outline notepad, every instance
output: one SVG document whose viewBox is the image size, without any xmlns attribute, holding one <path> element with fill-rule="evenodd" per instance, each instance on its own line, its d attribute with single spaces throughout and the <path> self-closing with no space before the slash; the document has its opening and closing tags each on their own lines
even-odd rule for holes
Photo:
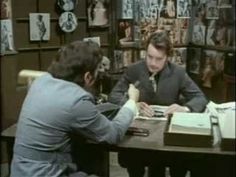
<svg viewBox="0 0 236 177">
<path fill-rule="evenodd" d="M 209 114 L 205 113 L 185 113 L 178 112 L 174 113 L 171 119 L 169 127 L 169 132 L 180 133 L 189 134 L 193 134 L 210 135 L 211 133 L 211 123 Z"/>
</svg>

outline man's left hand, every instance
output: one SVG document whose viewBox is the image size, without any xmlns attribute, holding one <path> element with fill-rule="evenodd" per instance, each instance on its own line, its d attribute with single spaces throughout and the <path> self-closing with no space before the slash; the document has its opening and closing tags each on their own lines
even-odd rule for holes
<svg viewBox="0 0 236 177">
<path fill-rule="evenodd" d="M 177 104 L 173 104 L 169 106 L 164 113 L 165 117 L 166 116 L 170 114 L 173 114 L 175 112 L 190 112 L 189 108 L 185 106 L 181 106 Z"/>
</svg>

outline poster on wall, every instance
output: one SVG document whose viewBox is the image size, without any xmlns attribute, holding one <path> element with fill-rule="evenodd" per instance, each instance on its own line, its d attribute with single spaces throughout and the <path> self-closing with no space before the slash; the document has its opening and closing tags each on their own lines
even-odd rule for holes
<svg viewBox="0 0 236 177">
<path fill-rule="evenodd" d="M 109 4 L 108 0 L 89 0 L 87 6 L 88 22 L 88 26 L 91 27 L 98 27 L 105 26 L 109 24 Z"/>
<path fill-rule="evenodd" d="M 217 76 L 221 76 L 223 72 L 224 68 L 224 60 L 225 56 L 223 52 L 219 52 L 214 50 L 204 50 L 203 55 L 201 69 L 201 76 L 202 86 L 208 88 L 212 88 L 214 83 L 213 81 Z"/>
<path fill-rule="evenodd" d="M 0 54 L 3 55 L 11 54 L 16 52 L 15 49 L 14 44 L 13 33 L 12 16 L 11 4 L 11 0 L 2 0 L 0 6 L 1 4 L 1 14 L 0 18 L 1 34 L 1 47 Z"/>
<path fill-rule="evenodd" d="M 201 49 L 199 48 L 192 48 L 188 49 L 188 54 L 189 54 L 191 55 L 187 58 L 190 59 L 186 62 L 188 62 L 188 71 L 193 74 L 199 74 L 200 72 L 201 56 Z"/>
<path fill-rule="evenodd" d="M 177 18 L 190 18 L 191 14 L 191 7 L 192 5 L 191 0 L 177 0 Z"/>
<path fill-rule="evenodd" d="M 185 48 L 174 48 L 173 50 L 173 54 L 172 58 L 171 56 L 169 60 L 173 63 L 174 63 L 184 68 L 186 68 L 186 61 L 187 49 Z"/>
<path fill-rule="evenodd" d="M 133 0 L 122 0 L 122 7 L 121 18 L 124 19 L 133 19 L 133 5 L 134 7 L 133 2 Z"/>
<path fill-rule="evenodd" d="M 29 14 L 30 20 L 30 40 L 33 41 L 46 41 L 50 39 L 50 14 L 48 13 L 31 13 Z"/>
</svg>

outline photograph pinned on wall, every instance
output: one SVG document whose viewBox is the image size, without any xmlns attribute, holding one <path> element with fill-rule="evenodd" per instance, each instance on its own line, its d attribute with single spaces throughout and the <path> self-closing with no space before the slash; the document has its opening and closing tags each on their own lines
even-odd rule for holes
<svg viewBox="0 0 236 177">
<path fill-rule="evenodd" d="M 223 8 L 219 9 L 219 15 L 218 22 L 225 25 L 234 25 L 235 27 L 235 8 Z"/>
<path fill-rule="evenodd" d="M 177 0 L 177 18 L 190 18 L 191 14 L 192 1 L 190 0 Z"/>
<path fill-rule="evenodd" d="M 221 8 L 232 8 L 232 4 L 231 0 L 218 0 L 218 7 Z"/>
<path fill-rule="evenodd" d="M 160 17 L 169 18 L 175 18 L 176 14 L 176 0 L 164 0 L 163 8 L 161 10 Z"/>
<path fill-rule="evenodd" d="M 92 41 L 98 44 L 100 48 L 101 44 L 100 39 L 100 37 L 85 37 L 87 38 L 83 38 L 83 41 Z"/>
<path fill-rule="evenodd" d="M 187 64 L 188 68 L 187 68 L 190 73 L 196 74 L 200 74 L 201 58 L 201 49 L 199 48 L 189 48 L 188 51 L 188 55 L 191 55 L 187 57 L 189 58 L 188 59 L 187 63 L 189 64 Z"/>
<path fill-rule="evenodd" d="M 192 40 L 191 40 L 193 44 L 200 45 L 205 45 L 205 40 L 206 26 L 200 25 L 194 25 L 193 28 L 192 36 Z"/>
<path fill-rule="evenodd" d="M 150 35 L 158 29 L 157 19 L 153 18 L 149 18 L 151 19 L 143 19 L 140 24 L 140 35 L 141 43 L 144 44 L 145 44 L 146 41 Z"/>
<path fill-rule="evenodd" d="M 214 19 L 210 20 L 208 20 L 208 25 L 206 39 L 206 45 L 213 46 L 217 45 L 216 44 L 216 41 L 214 35 L 215 37 L 216 31 L 216 20 Z"/>
<path fill-rule="evenodd" d="M 124 67 L 128 67 L 131 63 L 132 65 L 133 51 L 131 50 L 124 50 L 123 53 L 123 65 Z"/>
<path fill-rule="evenodd" d="M 98 27 L 105 26 L 109 24 L 109 1 L 107 0 L 88 0 L 87 3 L 87 7 L 88 25 L 90 27 Z"/>
<path fill-rule="evenodd" d="M 235 39 L 235 30 L 234 26 L 227 26 L 224 24 L 220 24 L 222 23 L 218 24 L 217 25 L 213 34 L 212 38 L 216 46 L 225 47 L 232 46 L 236 43 L 234 41 Z"/>
<path fill-rule="evenodd" d="M 113 63 L 115 72 L 121 72 L 124 67 L 123 60 L 123 51 L 121 50 L 114 50 L 114 62 Z"/>
<path fill-rule="evenodd" d="M 122 7 L 121 18 L 124 19 L 133 19 L 133 6 L 134 8 L 133 0 L 122 0 L 121 3 L 122 3 Z"/>
<path fill-rule="evenodd" d="M 77 20 L 77 18 L 74 13 L 70 12 L 65 12 L 61 14 L 59 18 L 59 25 L 62 31 L 67 32 L 67 33 L 72 32 L 76 29 L 78 25 Z"/>
<path fill-rule="evenodd" d="M 11 2 L 11 0 L 2 0 L 0 3 L 2 4 L 0 4 L 1 6 L 0 19 L 11 19 L 12 17 Z"/>
<path fill-rule="evenodd" d="M 201 69 L 201 76 L 202 86 L 208 88 L 212 88 L 213 84 L 213 79 L 218 76 L 219 76 L 223 73 L 224 67 L 224 60 L 225 56 L 223 52 L 219 52 L 214 50 L 204 50 L 203 53 L 203 55 Z"/>
<path fill-rule="evenodd" d="M 76 0 L 58 0 L 57 3 L 58 6 L 64 11 L 70 11 L 74 10 L 78 3 L 78 1 Z"/>
<path fill-rule="evenodd" d="M 185 48 L 174 48 L 173 51 L 173 55 L 168 59 L 173 63 L 174 63 L 184 68 L 186 68 L 186 61 L 187 49 Z"/>
<path fill-rule="evenodd" d="M 218 19 L 219 17 L 219 9 L 217 5 L 217 0 L 209 0 L 211 1 L 207 1 L 206 6 L 206 19 Z"/>
<path fill-rule="evenodd" d="M 11 19 L 8 19 L 4 20 L 0 20 L 1 32 L 1 55 L 4 55 L 8 53 L 14 52 L 15 50 L 13 38 L 13 34 L 12 23 Z"/>
<path fill-rule="evenodd" d="M 193 10 L 194 14 L 194 23 L 193 21 L 194 25 L 205 25 L 206 19 L 206 4 L 204 3 L 200 3 L 195 7 L 196 9 L 194 12 Z"/>
<path fill-rule="evenodd" d="M 29 14 L 30 20 L 30 40 L 33 41 L 46 41 L 50 39 L 50 14 L 48 13 L 31 13 Z"/>
<path fill-rule="evenodd" d="M 169 31 L 173 30 L 173 28 L 175 24 L 175 19 L 165 18 L 160 17 L 158 20 L 158 29 L 160 29 L 164 30 Z"/>
<path fill-rule="evenodd" d="M 133 24 L 132 20 L 128 20 L 127 19 L 123 20 L 119 20 L 118 23 L 118 40 L 120 45 L 123 46 L 132 46 L 134 44 L 133 33 L 133 27 L 132 29 Z"/>
<path fill-rule="evenodd" d="M 187 44 L 189 40 L 188 34 L 189 24 L 189 19 L 175 19 L 175 25 L 173 27 L 173 44 L 176 45 L 187 45 Z"/>
</svg>

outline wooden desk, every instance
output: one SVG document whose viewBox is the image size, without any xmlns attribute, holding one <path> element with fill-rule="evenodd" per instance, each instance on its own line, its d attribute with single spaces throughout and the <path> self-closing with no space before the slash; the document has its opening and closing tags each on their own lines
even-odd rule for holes
<svg viewBox="0 0 236 177">
<path fill-rule="evenodd" d="M 123 140 L 117 145 L 105 145 L 91 144 L 94 146 L 101 147 L 108 151 L 113 151 L 117 152 L 124 151 L 135 153 L 137 153 L 137 155 L 142 154 L 151 160 L 154 159 L 158 159 L 161 163 L 165 163 L 167 166 L 171 163 L 178 163 L 178 160 L 185 158 L 189 160 L 197 160 L 197 163 L 201 163 L 202 161 L 211 163 L 211 165 L 215 165 L 220 167 L 227 166 L 228 170 L 232 170 L 232 174 L 235 174 L 235 159 L 236 151 L 222 151 L 219 144 L 214 145 L 212 148 L 205 148 L 173 146 L 165 146 L 163 139 L 163 134 L 166 122 L 167 121 L 135 120 L 132 125 L 133 126 L 149 129 L 150 135 L 146 137 L 134 136 L 125 136 Z M 12 125 L 12 126 L 5 130 L 1 133 L 1 137 L 8 141 L 8 146 L 10 149 L 8 153 L 11 160 L 12 154 L 12 150 L 16 129 L 16 125 Z"/>
</svg>

